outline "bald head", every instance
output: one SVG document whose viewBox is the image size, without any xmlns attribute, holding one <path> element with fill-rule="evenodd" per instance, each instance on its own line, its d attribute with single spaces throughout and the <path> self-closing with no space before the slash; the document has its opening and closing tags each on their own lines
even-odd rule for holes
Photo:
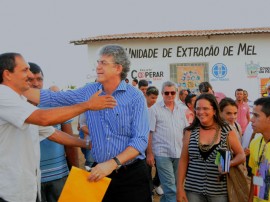
<svg viewBox="0 0 270 202">
<path fill-rule="evenodd" d="M 58 86 L 54 85 L 49 88 L 49 89 L 54 92 L 56 92 L 60 91 L 60 88 Z"/>
</svg>

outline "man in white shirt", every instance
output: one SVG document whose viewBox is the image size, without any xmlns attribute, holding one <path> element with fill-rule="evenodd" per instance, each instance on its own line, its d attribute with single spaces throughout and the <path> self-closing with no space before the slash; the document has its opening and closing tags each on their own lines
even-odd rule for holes
<svg viewBox="0 0 270 202">
<path fill-rule="evenodd" d="M 185 103 L 185 98 L 187 97 L 188 93 L 189 92 L 185 89 L 181 89 L 179 93 L 179 103 L 180 107 L 185 108 L 183 109 L 188 109 Z"/>
<path fill-rule="evenodd" d="M 185 109 L 179 106 L 175 100 L 176 94 L 176 86 L 172 81 L 168 81 L 163 83 L 162 87 L 162 91 L 163 100 L 159 102 L 152 106 L 149 110 L 150 128 L 149 141 L 147 150 L 147 154 L 148 158 L 147 161 L 148 165 L 153 166 L 155 162 L 157 168 L 160 180 L 164 193 L 161 197 L 160 202 L 176 201 L 176 176 L 178 165 L 179 160 L 181 153 L 182 147 L 183 129 L 189 125 L 185 116 Z"/>
<path fill-rule="evenodd" d="M 107 107 L 111 108 L 115 106 L 115 100 L 110 96 L 98 96 L 98 92 L 86 102 L 68 107 L 57 108 L 42 110 L 27 102 L 25 97 L 21 94 L 29 89 L 29 79 L 32 75 L 29 69 L 29 65 L 19 53 L 5 53 L 0 55 L 0 136 L 0 201 L 25 202 L 30 202 L 39 201 L 40 195 L 40 172 L 39 168 L 40 156 L 40 147 L 39 141 L 47 137 L 53 141 L 70 146 L 76 146 L 90 148 L 90 146 L 86 145 L 86 141 L 76 138 L 57 130 L 52 127 L 40 127 L 61 123 L 88 110 L 97 110 Z"/>
</svg>

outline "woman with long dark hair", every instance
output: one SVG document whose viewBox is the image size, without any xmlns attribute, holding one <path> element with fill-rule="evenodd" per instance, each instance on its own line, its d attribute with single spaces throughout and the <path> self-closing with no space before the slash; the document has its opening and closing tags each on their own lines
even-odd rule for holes
<svg viewBox="0 0 270 202">
<path fill-rule="evenodd" d="M 220 174 L 218 167 L 215 163 L 215 161 L 218 150 L 223 149 L 227 149 L 227 136 L 235 157 L 230 162 L 230 166 L 235 166 L 244 162 L 245 160 L 245 155 L 237 136 L 223 120 L 220 115 L 219 107 L 215 97 L 211 94 L 202 94 L 197 97 L 195 104 L 195 118 L 191 125 L 185 128 L 182 151 L 178 169 L 177 201 L 180 202 L 187 201 L 192 202 L 211 201 L 228 202 L 227 191 L 227 187 L 226 178 L 219 178 Z"/>
</svg>

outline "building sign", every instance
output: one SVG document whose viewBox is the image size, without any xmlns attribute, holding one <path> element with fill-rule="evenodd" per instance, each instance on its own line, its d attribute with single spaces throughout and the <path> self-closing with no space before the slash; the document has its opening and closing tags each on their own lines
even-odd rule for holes
<svg viewBox="0 0 270 202">
<path fill-rule="evenodd" d="M 240 43 L 236 46 L 231 45 L 229 46 L 212 46 L 214 45 L 206 46 L 187 46 L 179 45 L 175 47 L 163 48 L 154 48 L 136 49 L 128 48 L 126 49 L 131 59 L 153 59 L 162 57 L 163 58 L 173 58 L 178 57 L 176 58 L 193 57 L 202 57 L 225 56 L 233 56 L 238 55 L 236 56 L 251 55 L 257 55 L 256 49 L 255 45 L 244 43 Z"/>
<path fill-rule="evenodd" d="M 249 63 L 247 63 L 245 64 L 247 76 L 249 78 L 257 78 L 258 74 L 258 71 L 260 67 L 259 64 L 252 63 L 254 62 L 252 61 Z"/>
<path fill-rule="evenodd" d="M 208 64 L 206 63 L 182 63 L 177 64 L 171 64 L 170 67 L 170 79 L 176 83 L 178 84 L 179 89 L 188 89 L 193 93 L 197 94 L 199 92 L 198 88 L 199 84 L 203 81 L 207 81 L 208 79 L 207 74 L 207 70 Z"/>
<path fill-rule="evenodd" d="M 218 63 L 216 64 L 212 67 L 212 75 L 216 78 L 211 79 L 211 81 L 227 81 L 230 79 L 226 78 L 228 71 L 228 69 L 226 65 L 222 63 Z"/>
<path fill-rule="evenodd" d="M 150 80 L 162 80 L 162 79 L 164 76 L 164 72 L 162 71 L 153 71 L 153 69 L 151 68 L 138 68 L 138 70 L 133 70 L 131 71 L 131 75 L 132 79 L 136 79 L 141 80 L 141 79 Z"/>
<path fill-rule="evenodd" d="M 260 81 L 260 93 L 262 97 L 264 97 L 268 96 L 268 92 L 266 86 L 269 82 L 270 84 L 270 78 L 261 78 Z"/>
</svg>

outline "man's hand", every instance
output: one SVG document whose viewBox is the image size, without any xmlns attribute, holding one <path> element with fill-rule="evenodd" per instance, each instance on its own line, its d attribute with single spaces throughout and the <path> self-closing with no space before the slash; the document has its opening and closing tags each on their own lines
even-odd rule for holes
<svg viewBox="0 0 270 202">
<path fill-rule="evenodd" d="M 151 152 L 147 153 L 146 160 L 147 164 L 152 167 L 154 167 L 155 163 L 154 157 L 153 153 L 149 153 Z"/>
<path fill-rule="evenodd" d="M 96 165 L 96 166 L 91 169 L 91 172 L 89 176 L 88 175 L 88 180 L 91 182 L 96 182 L 100 180 L 104 177 L 109 175 L 110 174 L 116 169 L 117 165 L 114 161 L 114 160 L 111 159 L 107 161 Z"/>
<path fill-rule="evenodd" d="M 182 188 L 181 188 L 177 190 L 177 194 L 176 198 L 177 202 L 188 202 L 188 201 L 185 190 Z"/>
<path fill-rule="evenodd" d="M 113 108 L 117 105 L 116 101 L 113 96 L 109 95 L 98 96 L 103 91 L 101 90 L 100 90 L 93 95 L 91 97 L 88 101 L 90 108 L 89 106 L 89 110 L 99 110 L 107 108 Z"/>
<path fill-rule="evenodd" d="M 250 154 L 250 149 L 249 148 L 245 148 L 244 151 L 246 156 L 249 156 Z"/>
</svg>

